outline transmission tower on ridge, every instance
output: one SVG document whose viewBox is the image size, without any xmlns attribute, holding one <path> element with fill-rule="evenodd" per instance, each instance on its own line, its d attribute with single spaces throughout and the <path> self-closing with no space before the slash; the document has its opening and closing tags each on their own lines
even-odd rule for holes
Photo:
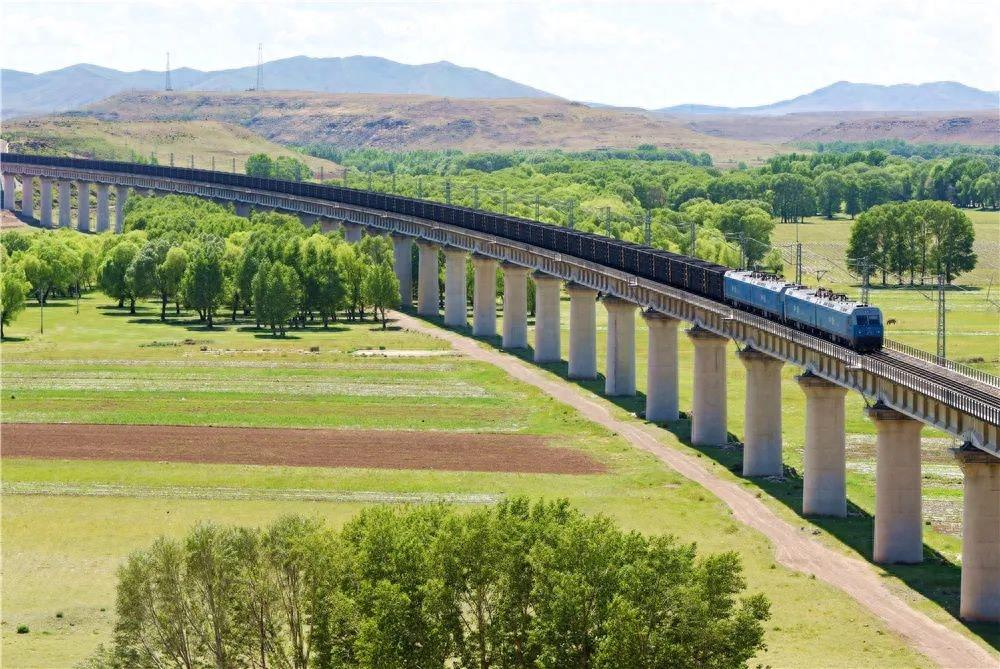
<svg viewBox="0 0 1000 669">
<path fill-rule="evenodd" d="M 262 48 L 262 43 L 258 43 L 257 65 L 256 70 L 256 79 L 255 90 L 259 91 L 263 90 L 263 71 Z"/>
<path fill-rule="evenodd" d="M 166 54 L 166 60 L 165 83 L 165 91 L 173 91 L 171 79 L 170 59 L 170 55 L 169 50 Z"/>
</svg>

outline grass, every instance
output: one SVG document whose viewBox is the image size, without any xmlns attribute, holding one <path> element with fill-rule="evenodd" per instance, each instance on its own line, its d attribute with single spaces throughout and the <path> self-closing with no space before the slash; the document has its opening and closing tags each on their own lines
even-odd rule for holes
<svg viewBox="0 0 1000 669">
<path fill-rule="evenodd" d="M 217 121 L 197 121 L 183 120 L 105 121 L 90 117 L 54 115 L 35 119 L 11 121 L 5 124 L 4 137 L 10 137 L 15 149 L 25 145 L 30 152 L 52 152 L 111 160 L 147 159 L 154 154 L 161 165 L 169 165 L 172 153 L 177 166 L 189 167 L 192 155 L 196 168 L 209 169 L 215 160 L 216 169 L 226 171 L 234 168 L 243 174 L 246 160 L 252 154 L 262 152 L 272 156 L 294 156 L 303 161 L 318 174 L 321 168 L 328 176 L 339 172 L 340 167 L 331 161 L 298 153 L 235 124 Z"/>
<path fill-rule="evenodd" d="M 125 556 L 161 534 L 180 535 L 198 521 L 259 525 L 290 511 L 318 516 L 337 526 L 358 511 L 363 493 L 564 496 L 588 512 L 606 512 L 627 528 L 675 535 L 707 552 L 735 549 L 743 558 L 750 590 L 767 592 L 773 602 L 773 618 L 768 624 L 768 650 L 757 659 L 773 666 L 927 666 L 925 661 L 850 598 L 820 582 L 777 566 L 766 539 L 736 522 L 719 500 L 564 406 L 489 366 L 462 358 L 359 358 L 350 352 L 360 347 L 419 350 L 440 348 L 442 343 L 418 333 L 378 329 L 367 323 L 296 333 L 299 339 L 270 339 L 240 326 L 205 332 L 189 322 L 163 325 L 141 313 L 132 318 L 104 308 L 103 296 L 88 296 L 77 315 L 70 305 L 48 309 L 45 335 L 36 334 L 37 310 L 23 312 L 9 330 L 21 340 L 4 342 L 4 420 L 88 420 L 133 423 L 181 420 L 235 424 L 311 424 L 463 430 L 505 430 L 550 436 L 556 443 L 584 450 L 608 465 L 609 474 L 577 476 L 205 465 L 151 462 L 86 462 L 4 459 L 3 646 L 6 667 L 69 667 L 109 640 L 113 618 L 115 570 Z M 435 400 L 427 397 L 353 397 L 350 392 L 282 395 L 282 383 L 303 388 L 318 382 L 349 385 L 361 377 L 374 385 L 418 382 L 447 388 L 462 383 L 478 392 Z M 255 383 L 271 378 L 275 388 L 247 400 L 231 383 L 242 376 Z M 108 389 L 116 383 L 185 383 L 198 378 L 198 388 L 152 387 L 121 392 Z M 119 486 L 117 497 L 65 494 L 82 487 Z M 727 476 L 727 464 L 708 455 L 711 468 Z M 319 502 L 290 498 L 302 491 L 313 491 Z M 664 431 L 664 441 L 684 449 L 675 435 Z M 67 390 L 50 387 L 67 378 L 73 382 Z M 16 625 L 29 625 L 30 634 L 17 635 Z M 343 496 L 330 502 L 319 493 Z M 789 435 L 799 426 L 790 418 Z M 298 415 L 308 405 L 314 413 Z"/>
</svg>

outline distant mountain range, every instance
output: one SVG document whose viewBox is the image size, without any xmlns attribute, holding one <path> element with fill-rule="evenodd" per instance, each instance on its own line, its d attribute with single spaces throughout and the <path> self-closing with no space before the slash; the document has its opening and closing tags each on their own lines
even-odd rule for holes
<svg viewBox="0 0 1000 669">
<path fill-rule="evenodd" d="M 264 63 L 263 88 L 267 90 L 291 90 L 333 93 L 374 93 L 419 94 L 458 98 L 526 98 L 557 97 L 545 92 L 478 69 L 463 67 L 445 61 L 419 65 L 408 65 L 378 57 L 314 58 L 299 56 Z M 122 92 L 140 90 L 164 90 L 165 73 L 147 70 L 128 72 L 87 64 L 78 64 L 62 69 L 36 74 L 4 69 L 0 71 L 1 115 L 6 118 L 76 109 Z M 181 67 L 171 72 L 172 88 L 177 91 L 244 91 L 255 86 L 256 66 L 209 72 Z"/>
<path fill-rule="evenodd" d="M 782 115 L 795 113 L 850 112 L 926 112 L 1000 110 L 1000 94 L 996 91 L 985 91 L 954 82 L 937 82 L 914 85 L 908 84 L 886 85 L 864 84 L 841 81 L 801 96 L 767 105 L 751 107 L 731 107 L 690 104 L 678 105 L 654 110 L 663 113 L 682 115 L 712 115 L 729 114 L 752 115 Z"/>
</svg>

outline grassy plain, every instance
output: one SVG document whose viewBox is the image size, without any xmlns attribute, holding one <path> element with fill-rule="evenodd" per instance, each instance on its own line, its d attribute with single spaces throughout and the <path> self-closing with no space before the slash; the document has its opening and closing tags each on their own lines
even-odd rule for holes
<svg viewBox="0 0 1000 669">
<path fill-rule="evenodd" d="M 370 323 L 293 333 L 287 340 L 273 339 L 237 325 L 209 332 L 195 323 L 159 324 L 151 304 L 134 317 L 103 308 L 109 300 L 96 294 L 84 299 L 79 315 L 69 302 L 46 310 L 46 334 L 37 334 L 37 308 L 23 313 L 9 330 L 16 339 L 4 343 L 3 421 L 83 420 L 126 423 L 187 422 L 238 425 L 309 425 L 520 432 L 547 435 L 558 445 L 582 449 L 608 465 L 608 474 L 575 476 L 206 465 L 4 459 L 3 634 L 4 667 L 61 667 L 73 665 L 110 636 L 114 602 L 114 571 L 125 555 L 163 533 L 178 535 L 198 521 L 259 524 L 291 511 L 317 515 L 336 525 L 351 516 L 374 492 L 391 501 L 395 496 L 461 495 L 459 501 L 499 495 L 564 496 L 587 511 L 608 513 L 629 529 L 673 533 L 707 551 L 736 550 L 743 556 L 751 591 L 765 591 L 773 601 L 773 618 L 768 624 L 768 650 L 758 659 L 773 666 L 927 666 L 926 662 L 851 599 L 825 585 L 776 565 L 767 541 L 738 523 L 716 498 L 540 392 L 514 381 L 497 368 L 456 357 L 358 358 L 355 348 L 437 350 L 443 344 L 418 333 L 378 329 Z M 789 463 L 798 467 L 801 426 L 799 393 L 788 391 Z M 734 362 L 730 412 L 733 432 L 739 432 L 743 388 Z M 728 452 L 703 454 L 720 475 L 729 476 Z M 850 408 L 851 429 L 867 433 L 857 400 Z M 862 497 L 871 481 L 852 474 L 852 496 Z M 685 449 L 676 435 L 664 431 L 664 442 Z M 645 332 L 640 328 L 640 361 L 644 360 Z M 21 623 L 31 627 L 28 635 L 14 633 Z M 912 596 L 933 610 L 938 605 Z M 686 339 L 681 360 L 689 361 Z M 840 541 L 834 527 L 829 540 Z"/>
</svg>

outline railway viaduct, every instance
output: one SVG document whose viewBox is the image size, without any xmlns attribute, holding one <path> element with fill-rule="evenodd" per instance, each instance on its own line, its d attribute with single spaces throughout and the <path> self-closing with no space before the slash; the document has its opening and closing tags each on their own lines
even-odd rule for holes
<svg viewBox="0 0 1000 669">
<path fill-rule="evenodd" d="M 568 374 L 577 379 L 597 378 L 596 313 L 599 299 L 608 316 L 604 392 L 609 396 L 628 396 L 636 393 L 635 334 L 637 311 L 647 323 L 649 334 L 645 419 L 658 424 L 679 418 L 678 337 L 681 323 L 694 348 L 693 396 L 691 438 L 695 445 L 721 445 L 727 442 L 727 345 L 735 341 L 750 392 L 745 393 L 744 476 L 782 475 L 781 368 L 788 363 L 803 370 L 797 379 L 806 399 L 803 512 L 809 515 L 846 516 L 845 461 L 845 397 L 850 390 L 863 394 L 877 432 L 876 501 L 873 560 L 881 564 L 921 562 L 922 556 L 920 431 L 923 425 L 934 426 L 965 443 L 954 452 L 964 474 L 963 544 L 960 615 L 968 621 L 1000 621 L 1000 379 L 890 342 L 880 354 L 862 354 L 714 301 L 581 258 L 556 252 L 521 240 L 376 208 L 372 196 L 363 204 L 294 194 L 293 184 L 270 182 L 270 188 L 248 187 L 233 175 L 163 167 L 154 174 L 129 164 L 5 154 L 0 157 L 5 208 L 14 209 L 16 182 L 23 184 L 22 214 L 34 218 L 33 180 L 39 181 L 41 227 L 71 227 L 71 183 L 82 195 L 96 189 L 96 225 L 91 228 L 89 197 L 80 197 L 76 227 L 83 231 L 121 231 L 128 192 L 193 195 L 234 204 L 238 214 L 248 215 L 252 207 L 298 214 L 307 224 L 318 220 L 343 228 L 346 241 L 356 242 L 365 234 L 389 234 L 404 307 L 412 307 L 412 243 L 418 245 L 417 315 L 439 318 L 439 253 L 445 256 L 444 324 L 454 328 L 467 328 L 466 259 L 471 253 L 474 282 L 471 333 L 480 338 L 499 334 L 494 281 L 498 267 L 504 273 L 503 314 L 499 330 L 503 349 L 528 348 L 527 280 L 536 283 L 536 309 L 533 351 L 535 362 L 556 362 L 561 356 L 560 293 L 564 286 L 570 300 Z M 58 218 L 52 212 L 53 184 L 58 194 Z M 108 195 L 114 189 L 113 216 Z"/>
</svg>

